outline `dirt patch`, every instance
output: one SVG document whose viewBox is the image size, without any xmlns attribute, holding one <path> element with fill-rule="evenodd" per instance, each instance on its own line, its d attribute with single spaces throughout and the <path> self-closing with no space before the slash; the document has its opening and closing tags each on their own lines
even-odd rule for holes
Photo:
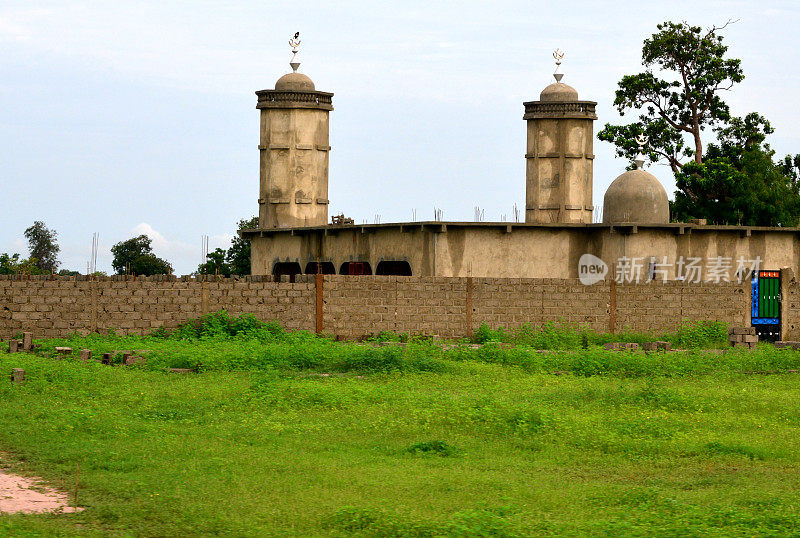
<svg viewBox="0 0 800 538">
<path fill-rule="evenodd" d="M 69 500 L 66 494 L 59 492 L 54 489 L 41 485 L 41 482 L 35 479 L 14 474 L 0 468 L 0 512 L 7 513 L 69 513 L 84 510 L 80 507 L 69 506 Z"/>
</svg>

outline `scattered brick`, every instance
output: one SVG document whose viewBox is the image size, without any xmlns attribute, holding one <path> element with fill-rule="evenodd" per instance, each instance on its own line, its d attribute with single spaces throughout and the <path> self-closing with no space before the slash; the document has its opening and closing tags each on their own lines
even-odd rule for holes
<svg viewBox="0 0 800 538">
<path fill-rule="evenodd" d="M 20 383 L 24 380 L 25 376 L 25 372 L 24 369 L 14 368 L 16 369 L 12 369 L 11 377 L 11 381 L 14 383 Z"/>
<path fill-rule="evenodd" d="M 184 374 L 191 373 L 195 372 L 191 369 L 183 368 L 167 368 L 167 371 L 171 373 L 175 373 Z"/>
<path fill-rule="evenodd" d="M 32 349 L 32 333 L 30 332 L 23 332 L 22 347 L 23 351 L 31 351 Z"/>
</svg>

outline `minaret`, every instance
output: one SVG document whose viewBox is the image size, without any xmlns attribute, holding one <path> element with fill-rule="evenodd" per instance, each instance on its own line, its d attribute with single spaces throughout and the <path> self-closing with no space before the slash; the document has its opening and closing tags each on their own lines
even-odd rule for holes
<svg viewBox="0 0 800 538">
<path fill-rule="evenodd" d="M 255 92 L 258 97 L 257 108 L 261 110 L 260 133 L 260 173 L 259 228 L 317 226 L 328 224 L 328 168 L 330 147 L 329 142 L 329 111 L 333 110 L 331 93 L 316 91 L 313 81 L 307 76 L 298 72 L 297 50 L 300 43 L 298 32 L 289 42 L 293 53 L 290 62 L 292 72 L 283 76 L 276 82 L 274 90 L 263 90 Z"/>
<path fill-rule="evenodd" d="M 591 223 L 593 207 L 593 121 L 597 119 L 595 112 L 596 102 L 579 100 L 577 91 L 561 81 L 563 74 L 559 72 L 561 61 L 564 55 L 559 49 L 553 55 L 556 61 L 555 82 L 542 90 L 539 101 L 524 102 L 525 112 L 523 119 L 527 121 L 526 188 L 526 223 Z"/>
</svg>

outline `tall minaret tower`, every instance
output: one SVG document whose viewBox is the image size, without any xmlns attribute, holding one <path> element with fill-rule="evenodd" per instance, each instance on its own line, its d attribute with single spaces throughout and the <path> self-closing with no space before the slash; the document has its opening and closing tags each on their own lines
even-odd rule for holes
<svg viewBox="0 0 800 538">
<path fill-rule="evenodd" d="M 559 72 L 563 53 L 557 49 L 553 55 L 556 61 L 555 82 L 542 90 L 539 101 L 524 102 L 525 112 L 523 119 L 527 121 L 526 181 L 526 223 L 591 223 L 593 207 L 592 187 L 593 177 L 593 121 L 597 119 L 595 112 L 596 102 L 578 100 L 578 91 L 560 81 L 564 75 Z"/>
<path fill-rule="evenodd" d="M 328 168 L 330 147 L 329 142 L 329 111 L 333 110 L 331 93 L 316 91 L 313 81 L 307 76 L 298 72 L 297 50 L 300 43 L 298 32 L 289 42 L 293 53 L 290 63 L 292 72 L 283 76 L 276 82 L 274 90 L 263 90 L 255 92 L 258 97 L 257 108 L 261 110 L 260 133 L 260 173 L 259 228 L 315 226 L 324 225 L 328 223 Z"/>
</svg>

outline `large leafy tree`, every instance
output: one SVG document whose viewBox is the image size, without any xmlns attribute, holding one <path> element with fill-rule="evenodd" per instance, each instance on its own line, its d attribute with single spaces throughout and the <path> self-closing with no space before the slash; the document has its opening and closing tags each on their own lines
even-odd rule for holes
<svg viewBox="0 0 800 538">
<path fill-rule="evenodd" d="M 773 130 L 768 121 L 757 113 L 751 113 L 743 118 L 731 118 L 727 125 L 715 129 L 717 141 L 708 145 L 702 163 L 689 162 L 676 175 L 676 185 L 675 200 L 672 206 L 672 214 L 676 219 L 704 218 L 714 223 L 727 224 L 782 226 L 797 226 L 800 215 L 800 185 L 797 178 L 792 178 L 791 165 L 794 161 L 788 156 L 778 165 L 773 160 L 774 152 L 764 140 Z"/>
<path fill-rule="evenodd" d="M 57 231 L 48 229 L 44 223 L 40 221 L 35 221 L 34 224 L 25 230 L 24 234 L 28 242 L 30 256 L 29 260 L 33 260 L 41 273 L 52 273 L 56 271 L 60 263 L 57 258 L 60 248 L 57 242 Z"/>
<path fill-rule="evenodd" d="M 706 128 L 727 122 L 730 118 L 729 106 L 720 98 L 722 93 L 744 79 L 739 59 L 724 58 L 727 49 L 719 32 L 723 27 L 706 30 L 686 23 L 666 22 L 657 26 L 658 32 L 645 40 L 642 52 L 642 61 L 645 71 L 638 74 L 624 76 L 619 83 L 614 104 L 622 116 L 631 111 L 639 112 L 638 121 L 625 125 L 607 125 L 597 134 L 600 139 L 615 144 L 617 156 L 632 159 L 638 151 L 635 136 L 642 133 L 650 138 L 646 155 L 651 162 L 666 162 L 676 174 L 688 159 L 692 159 L 699 165 L 703 160 L 703 145 L 701 134 Z"/>
<path fill-rule="evenodd" d="M 141 235 L 115 244 L 111 249 L 113 256 L 112 265 L 117 274 L 155 275 L 160 274 L 172 274 L 172 267 L 168 262 L 158 257 L 152 252 L 151 239 L 145 235 Z"/>
<path fill-rule="evenodd" d="M 787 158 L 776 164 L 773 160 L 774 152 L 764 140 L 773 130 L 768 121 L 757 113 L 751 113 L 741 118 L 733 116 L 721 96 L 744 78 L 739 59 L 725 58 L 727 50 L 719 31 L 727 25 L 706 30 L 684 23 L 666 22 L 657 26 L 658 31 L 645 41 L 642 51 L 643 73 L 623 77 L 619 83 L 614 103 L 622 117 L 631 110 L 639 113 L 637 121 L 624 125 L 606 125 L 597 137 L 616 145 L 616 155 L 630 159 L 639 151 L 635 138 L 642 133 L 650 139 L 645 154 L 648 161 L 668 164 L 675 175 L 677 189 L 671 211 L 673 219 L 705 218 L 714 223 L 754 225 L 796 225 L 800 214 L 800 194 L 797 183 L 800 170 L 800 157 Z M 714 140 L 704 147 L 703 134 L 707 137 Z"/>
</svg>

